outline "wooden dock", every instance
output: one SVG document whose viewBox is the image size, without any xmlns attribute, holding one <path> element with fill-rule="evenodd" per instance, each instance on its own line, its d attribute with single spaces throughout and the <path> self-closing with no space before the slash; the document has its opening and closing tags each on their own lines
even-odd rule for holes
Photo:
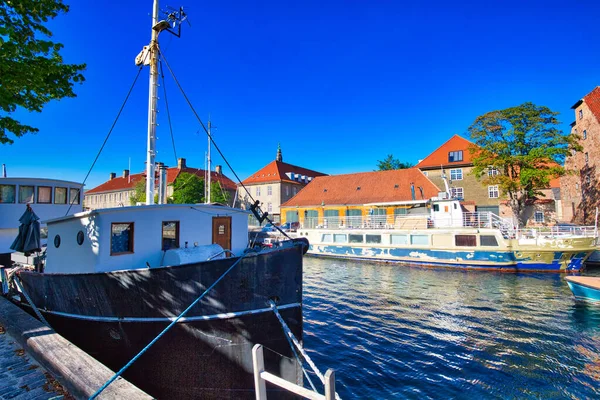
<svg viewBox="0 0 600 400">
<path fill-rule="evenodd" d="M 5 332 L 0 335 L 0 399 L 8 398 L 39 399 L 61 398 L 63 394 L 65 398 L 88 399 L 99 388 L 114 375 L 114 372 L 34 318 L 5 298 L 0 295 L 0 324 Z M 153 398 L 121 377 L 108 387 L 98 398 L 112 399 L 117 398 L 126 398 L 130 400 L 147 400 Z M 47 380 L 51 385 L 53 376 L 68 393 L 62 393 L 58 387 L 52 392 L 47 392 L 44 388 Z"/>
</svg>

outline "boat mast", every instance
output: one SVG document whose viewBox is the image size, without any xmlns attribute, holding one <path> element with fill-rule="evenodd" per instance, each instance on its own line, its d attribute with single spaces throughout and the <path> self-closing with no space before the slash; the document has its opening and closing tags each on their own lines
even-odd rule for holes
<svg viewBox="0 0 600 400">
<path fill-rule="evenodd" d="M 159 29 L 157 29 L 159 8 L 159 0 L 154 0 L 153 7 L 151 41 L 149 46 L 150 68 L 149 93 L 148 120 L 147 154 L 146 163 L 146 205 L 150 205 L 154 204 L 155 163 L 156 149 L 156 124 L 157 102 L 158 69 L 157 65 L 158 61 L 157 52 L 158 54 L 158 41 Z"/>
<path fill-rule="evenodd" d="M 211 155 L 210 157 L 211 150 L 211 122 L 209 118 L 208 123 L 208 128 L 207 126 L 208 134 L 208 142 L 207 165 L 207 172 L 206 191 L 207 195 L 204 202 L 208 204 L 211 203 Z"/>
</svg>

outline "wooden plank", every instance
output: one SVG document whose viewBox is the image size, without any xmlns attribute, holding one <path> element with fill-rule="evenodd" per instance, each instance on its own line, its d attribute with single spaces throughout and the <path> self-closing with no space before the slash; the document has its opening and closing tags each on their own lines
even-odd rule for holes
<svg viewBox="0 0 600 400">
<path fill-rule="evenodd" d="M 0 322 L 8 332 L 26 351 L 33 358 L 48 371 L 77 399 L 87 399 L 99 388 L 114 375 L 114 372 L 37 320 L 5 298 L 0 295 Z M 104 391 L 99 397 L 104 399 L 125 398 L 133 400 L 153 398 L 124 379 L 119 378 Z"/>
<path fill-rule="evenodd" d="M 574 276 L 567 276 L 565 279 L 568 281 L 578 284 L 583 285 L 590 288 L 600 290 L 600 277 L 596 277 Z"/>
<path fill-rule="evenodd" d="M 325 374 L 324 379 L 325 377 L 325 398 L 328 400 L 333 400 L 336 398 L 335 385 L 335 373 L 333 369 L 328 369 Z"/>
<path fill-rule="evenodd" d="M 263 371 L 260 375 L 262 379 L 270 382 L 284 389 L 309 399 L 318 400 L 326 400 L 325 396 L 305 388 L 297 385 L 270 373 Z"/>
<path fill-rule="evenodd" d="M 257 344 L 252 348 L 253 362 L 254 377 L 255 387 L 255 394 L 256 400 L 266 400 L 266 385 L 265 380 L 261 378 L 261 374 L 264 370 L 264 361 L 263 348 L 261 344 Z"/>
</svg>

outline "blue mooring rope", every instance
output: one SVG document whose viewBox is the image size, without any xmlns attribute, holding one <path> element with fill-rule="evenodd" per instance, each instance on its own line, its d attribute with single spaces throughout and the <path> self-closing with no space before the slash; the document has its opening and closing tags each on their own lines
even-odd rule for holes
<svg viewBox="0 0 600 400">
<path fill-rule="evenodd" d="M 224 273 L 192 303 L 174 320 L 160 333 L 134 357 L 109 380 L 92 395 L 88 400 L 93 400 L 113 382 L 129 367 L 174 325 L 192 308 L 215 286 L 249 253 L 245 253 Z"/>
</svg>

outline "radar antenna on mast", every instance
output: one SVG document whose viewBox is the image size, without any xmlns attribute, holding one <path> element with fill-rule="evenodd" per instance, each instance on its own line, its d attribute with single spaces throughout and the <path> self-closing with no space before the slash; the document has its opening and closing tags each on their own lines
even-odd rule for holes
<svg viewBox="0 0 600 400">
<path fill-rule="evenodd" d="M 181 35 L 181 26 L 184 21 L 187 21 L 188 25 L 191 26 L 191 24 L 188 19 L 187 15 L 184 11 L 183 6 L 178 9 L 172 8 L 174 7 L 167 6 L 167 11 L 163 11 L 161 12 L 165 17 L 170 27 L 165 30 L 178 37 L 182 36 Z M 177 31 L 174 30 L 177 29 Z"/>
</svg>

